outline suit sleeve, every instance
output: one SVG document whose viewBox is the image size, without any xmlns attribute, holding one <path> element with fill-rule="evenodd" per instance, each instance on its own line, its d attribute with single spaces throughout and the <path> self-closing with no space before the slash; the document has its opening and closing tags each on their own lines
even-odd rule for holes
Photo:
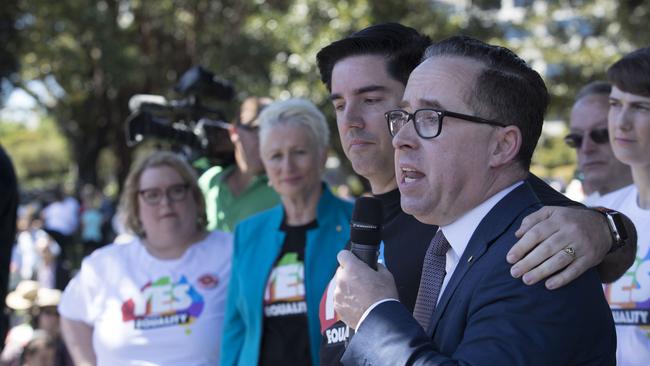
<svg viewBox="0 0 650 366">
<path fill-rule="evenodd" d="M 342 365 L 406 365 L 415 362 L 420 364 L 443 365 L 447 363 L 454 364 L 454 362 L 438 352 L 429 338 L 404 305 L 395 301 L 390 301 L 380 304 L 371 311 L 352 338 L 341 360 Z"/>
<path fill-rule="evenodd" d="M 239 306 L 240 296 L 239 266 L 241 232 L 238 226 L 235 232 L 234 241 L 234 251 L 232 265 L 232 269 L 228 293 L 226 311 L 223 327 L 221 350 L 220 365 L 224 366 L 237 365 L 244 340 L 246 328 L 241 315 Z"/>
<path fill-rule="evenodd" d="M 615 338 L 610 314 L 602 296 L 602 292 L 595 272 L 590 271 L 564 288 L 554 291 L 547 290 L 542 283 L 528 287 L 520 281 L 509 276 L 507 266 L 500 266 L 495 272 L 487 276 L 487 280 L 475 290 L 469 306 L 467 326 L 460 345 L 451 357 L 461 364 L 482 365 L 494 364 L 521 365 L 553 365 L 581 363 L 588 359 L 608 359 L 607 350 L 615 349 Z M 583 344 L 599 345 L 587 351 Z M 586 329 L 592 329 L 591 334 L 586 334 Z M 599 339 L 596 335 L 603 335 Z"/>
<path fill-rule="evenodd" d="M 552 291 L 546 290 L 542 284 L 529 287 L 508 275 L 508 266 L 495 264 L 498 268 L 493 272 L 486 274 L 480 285 L 474 289 L 467 307 L 466 324 L 439 324 L 440 327 L 451 326 L 462 329 L 462 338 L 452 354 L 442 354 L 403 305 L 395 302 L 383 303 L 373 310 L 359 328 L 342 359 L 343 364 L 352 365 L 540 365 L 579 364 L 588 360 L 595 364 L 614 364 L 615 337 L 612 322 L 595 274 L 592 270 L 564 288 Z"/>
</svg>

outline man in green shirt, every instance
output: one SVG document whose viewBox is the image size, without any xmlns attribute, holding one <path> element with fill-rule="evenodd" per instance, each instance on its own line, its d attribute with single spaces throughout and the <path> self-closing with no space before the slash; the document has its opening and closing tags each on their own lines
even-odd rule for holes
<svg viewBox="0 0 650 366">
<path fill-rule="evenodd" d="M 259 122 L 258 117 L 261 110 L 273 101 L 269 98 L 249 97 L 241 105 L 239 119 L 229 127 L 229 135 L 234 147 L 236 164 L 228 167 L 216 166 L 209 169 L 199 178 L 199 184 L 205 196 L 209 231 L 217 229 L 231 233 L 240 221 L 261 211 L 276 205 L 281 201 L 273 188 L 269 186 L 259 154 L 259 140 L 258 136 Z"/>
</svg>

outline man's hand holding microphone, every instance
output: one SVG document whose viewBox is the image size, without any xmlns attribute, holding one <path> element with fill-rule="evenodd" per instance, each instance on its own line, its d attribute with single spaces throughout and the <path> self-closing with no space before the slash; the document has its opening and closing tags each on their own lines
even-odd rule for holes
<svg viewBox="0 0 650 366">
<path fill-rule="evenodd" d="M 351 224 L 351 250 L 342 250 L 337 257 L 340 266 L 337 270 L 335 278 L 337 287 L 334 293 L 334 306 L 338 315 L 350 328 L 357 329 L 360 320 L 368 308 L 382 300 L 393 299 L 398 299 L 398 294 L 392 274 L 381 264 L 377 265 L 378 250 L 381 239 L 382 205 L 378 199 L 370 197 L 361 197 L 356 201 Z"/>
</svg>

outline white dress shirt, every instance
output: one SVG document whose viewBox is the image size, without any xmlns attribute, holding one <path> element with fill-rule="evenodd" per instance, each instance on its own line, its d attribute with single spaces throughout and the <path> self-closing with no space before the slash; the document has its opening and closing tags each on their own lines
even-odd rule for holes
<svg viewBox="0 0 650 366">
<path fill-rule="evenodd" d="M 438 230 L 442 230 L 445 237 L 450 244 L 450 249 L 446 254 L 446 261 L 445 266 L 446 274 L 442 284 L 438 299 L 439 300 L 449 281 L 472 236 L 479 225 L 492 208 L 508 194 L 524 182 L 519 181 L 498 192 L 474 208 L 464 214 L 458 219 L 449 225 L 441 226 Z M 387 301 L 398 301 L 397 299 L 387 298 L 378 301 L 371 305 L 362 315 L 355 329 L 357 329 L 373 309 L 380 304 Z"/>
</svg>

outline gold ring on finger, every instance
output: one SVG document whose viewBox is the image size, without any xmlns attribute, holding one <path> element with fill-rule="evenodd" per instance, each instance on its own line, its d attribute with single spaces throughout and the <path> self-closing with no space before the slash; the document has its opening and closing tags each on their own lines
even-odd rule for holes
<svg viewBox="0 0 650 366">
<path fill-rule="evenodd" d="M 577 258 L 576 257 L 576 253 L 573 247 L 569 246 L 563 249 L 564 254 L 565 253 L 571 257 L 573 259 Z"/>
</svg>

